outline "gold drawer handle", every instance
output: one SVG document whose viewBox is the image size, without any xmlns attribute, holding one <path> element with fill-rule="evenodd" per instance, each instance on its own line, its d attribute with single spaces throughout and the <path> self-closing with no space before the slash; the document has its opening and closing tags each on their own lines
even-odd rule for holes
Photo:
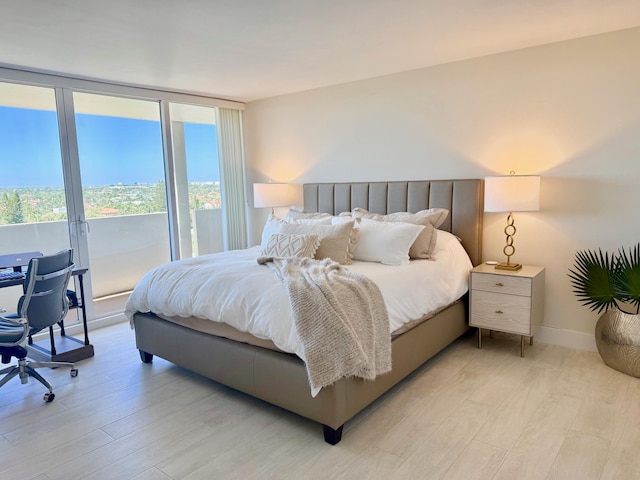
<svg viewBox="0 0 640 480">
<path fill-rule="evenodd" d="M 501 314 L 504 312 L 500 310 L 496 310 L 495 313 L 497 314 Z"/>
<path fill-rule="evenodd" d="M 498 282 L 494 285 L 501 287 L 505 285 L 504 284 L 500 282 Z"/>
</svg>

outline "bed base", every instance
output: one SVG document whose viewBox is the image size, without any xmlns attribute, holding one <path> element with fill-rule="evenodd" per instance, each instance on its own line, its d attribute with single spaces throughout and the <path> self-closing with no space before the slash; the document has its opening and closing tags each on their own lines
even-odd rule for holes
<svg viewBox="0 0 640 480">
<path fill-rule="evenodd" d="M 371 381 L 351 378 L 340 380 L 312 398 L 304 363 L 296 356 L 201 333 L 161 319 L 152 314 L 137 313 L 134 318 L 137 347 L 140 351 L 143 361 L 151 361 L 152 355 L 156 355 L 209 378 L 322 424 L 325 440 L 333 445 L 340 441 L 344 424 L 413 371 L 464 333 L 468 328 L 465 302 L 460 300 L 411 330 L 392 340 L 392 371 Z M 303 190 L 305 211 L 330 213 L 334 215 L 361 207 L 380 214 L 405 211 L 415 212 L 426 208 L 439 207 L 448 209 L 451 213 L 439 228 L 459 236 L 474 266 L 482 261 L 483 180 L 477 179 L 430 180 L 429 181 L 330 183 L 305 184 Z"/>
<path fill-rule="evenodd" d="M 336 445 L 341 439 L 344 424 L 430 358 L 465 333 L 468 327 L 465 303 L 460 300 L 411 330 L 400 335 L 392 341 L 392 371 L 371 381 L 354 378 L 342 379 L 329 387 L 323 388 L 315 398 L 311 396 L 305 365 L 297 356 L 202 333 L 162 319 L 152 314 L 136 313 L 134 317 L 136 344 L 143 362 L 149 363 L 155 355 L 230 387 L 322 424 L 325 442 Z"/>
</svg>

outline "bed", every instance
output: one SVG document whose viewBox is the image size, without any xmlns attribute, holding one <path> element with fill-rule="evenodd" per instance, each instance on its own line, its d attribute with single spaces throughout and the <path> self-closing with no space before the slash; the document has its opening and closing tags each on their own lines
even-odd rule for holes
<svg viewBox="0 0 640 480">
<path fill-rule="evenodd" d="M 345 423 L 434 355 L 467 331 L 466 295 L 404 333 L 394 336 L 391 345 L 392 371 L 370 381 L 354 378 L 344 378 L 312 395 L 304 362 L 298 357 L 256 342 L 248 343 L 232 335 L 220 336 L 210 334 L 185 321 L 175 322 L 150 312 L 146 313 L 136 312 L 132 317 L 137 347 L 143 362 L 150 362 L 155 355 L 228 386 L 320 423 L 327 443 L 335 444 L 340 441 Z M 457 236 L 474 266 L 481 262 L 482 240 L 483 183 L 480 179 L 394 182 L 352 183 L 317 183 L 303 185 L 305 211 L 338 214 L 359 207 L 376 213 L 413 212 L 435 207 L 446 208 L 451 213 L 439 228 Z"/>
</svg>

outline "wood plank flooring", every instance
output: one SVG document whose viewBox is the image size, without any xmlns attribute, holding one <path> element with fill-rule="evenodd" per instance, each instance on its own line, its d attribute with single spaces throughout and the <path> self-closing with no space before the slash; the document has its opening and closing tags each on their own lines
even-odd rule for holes
<svg viewBox="0 0 640 480">
<path fill-rule="evenodd" d="M 71 378 L 66 369 L 46 370 L 42 373 L 53 383 L 56 399 L 50 404 L 43 403 L 44 387 L 32 380 L 25 386 L 15 379 L 0 389 L 0 478 L 51 480 L 90 479 L 354 479 L 640 479 L 640 381 L 606 367 L 597 354 L 536 343 L 527 349 L 525 358 L 519 358 L 519 338 L 498 333 L 483 339 L 483 350 L 478 350 L 473 332 L 451 345 L 346 425 L 342 442 L 334 447 L 324 443 L 320 425 L 219 385 L 156 357 L 151 365 L 141 363 L 134 345 L 134 334 L 125 323 L 90 332 L 96 356 L 78 363 L 79 377 Z"/>
</svg>

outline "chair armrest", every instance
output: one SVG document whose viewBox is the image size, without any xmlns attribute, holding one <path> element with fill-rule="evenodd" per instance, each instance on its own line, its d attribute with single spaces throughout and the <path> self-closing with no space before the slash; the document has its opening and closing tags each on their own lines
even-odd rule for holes
<svg viewBox="0 0 640 480">
<path fill-rule="evenodd" d="M 13 341 L 4 343 L 0 342 L 0 347 L 13 347 L 17 345 L 21 345 L 25 340 L 28 336 L 29 330 L 28 322 L 26 318 L 11 318 L 5 317 L 0 315 L 0 319 L 3 321 L 6 326 L 8 323 L 22 328 L 22 333 L 20 337 L 17 341 Z"/>
<path fill-rule="evenodd" d="M 14 324 L 16 326 L 20 326 L 24 327 L 27 323 L 27 319 L 25 318 L 13 318 L 5 317 L 0 315 L 0 319 L 7 322 Z"/>
</svg>

